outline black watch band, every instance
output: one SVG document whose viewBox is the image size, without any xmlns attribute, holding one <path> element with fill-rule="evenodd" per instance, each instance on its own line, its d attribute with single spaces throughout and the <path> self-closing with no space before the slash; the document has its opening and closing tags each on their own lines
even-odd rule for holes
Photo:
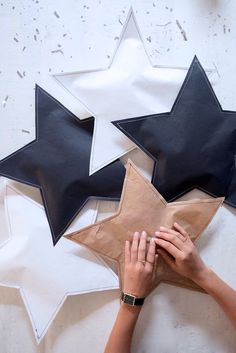
<svg viewBox="0 0 236 353">
<path fill-rule="evenodd" d="M 122 292 L 121 295 L 121 301 L 122 301 L 126 304 L 133 306 L 142 306 L 144 302 L 145 298 L 140 298 L 133 296 L 134 295 L 128 293 Z"/>
</svg>

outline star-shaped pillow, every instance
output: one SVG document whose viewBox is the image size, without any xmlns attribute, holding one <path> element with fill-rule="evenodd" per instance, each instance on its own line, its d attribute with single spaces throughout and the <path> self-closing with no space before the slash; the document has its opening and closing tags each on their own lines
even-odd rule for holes
<svg viewBox="0 0 236 353">
<path fill-rule="evenodd" d="M 167 203 L 158 191 L 154 188 L 152 184 L 142 176 L 133 163 L 129 161 L 128 165 L 119 208 L 116 214 L 106 219 L 73 233 L 66 235 L 67 238 L 72 240 L 93 250 L 118 264 L 118 270 L 120 278 L 120 287 L 122 288 L 124 269 L 124 248 L 125 240 L 130 240 L 135 231 L 139 231 L 146 230 L 150 236 L 154 235 L 154 231 L 159 230 L 160 225 L 172 226 L 175 221 L 181 224 L 190 235 L 191 238 L 194 242 L 211 221 L 216 212 L 223 201 L 223 198 L 197 199 L 186 201 Z M 174 272 L 160 259 L 157 269 L 157 274 L 154 286 L 156 286 L 162 281 L 181 286 L 202 291 L 203 290 L 190 280 L 179 275 Z"/>
<path fill-rule="evenodd" d="M 139 115 L 144 115 L 163 112 L 171 108 L 182 82 L 186 75 L 186 69 L 153 66 L 145 48 L 144 41 L 141 35 L 134 12 L 131 8 L 128 14 L 120 36 L 117 42 L 117 46 L 109 66 L 105 69 L 84 71 L 66 72 L 54 75 L 55 79 L 69 92 L 82 103 L 85 108 L 95 117 L 96 122 L 94 131 L 90 162 L 90 175 L 123 155 L 132 150 L 136 146 L 111 124 L 111 120 L 124 119 Z"/>
<path fill-rule="evenodd" d="M 89 177 L 89 163 L 94 124 L 94 118 L 89 118 L 85 120 L 80 120 L 56 100 L 40 87 L 36 85 L 36 139 L 0 162 L 0 175 L 4 176 L 29 185 L 34 186 L 40 189 L 43 201 L 51 230 L 54 244 L 57 242 L 70 224 L 90 197 L 116 199 L 120 198 L 125 173 L 125 169 L 120 161 L 116 161 Z"/>
<path fill-rule="evenodd" d="M 201 65 L 195 56 L 187 75 L 170 113 L 156 114 L 112 122 L 155 161 L 155 165 L 152 180 L 153 184 L 168 201 L 175 199 L 193 188 L 198 188 L 214 196 L 225 196 L 225 202 L 236 207 L 236 179 L 235 164 L 236 142 L 236 112 L 223 110 Z"/>
<path fill-rule="evenodd" d="M 19 289 L 23 301 L 29 316 L 38 344 L 44 336 L 53 320 L 69 295 L 76 295 L 99 291 L 115 289 L 119 286 L 117 277 L 105 263 L 95 255 L 83 247 L 79 247 L 74 244 L 63 237 L 56 247 L 52 245 L 50 231 L 45 213 L 43 207 L 19 192 L 12 187 L 7 185 L 5 193 L 5 207 L 9 230 L 9 239 L 5 244 L 0 246 L 0 286 L 15 288 Z M 81 227 L 89 224 L 91 218 L 89 210 L 76 220 L 77 227 Z"/>
</svg>

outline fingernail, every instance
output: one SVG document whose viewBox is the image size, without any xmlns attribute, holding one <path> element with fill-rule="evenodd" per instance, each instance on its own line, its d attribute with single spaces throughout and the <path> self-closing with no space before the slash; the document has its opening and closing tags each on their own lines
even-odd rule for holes
<svg viewBox="0 0 236 353">
<path fill-rule="evenodd" d="M 161 226 L 160 225 L 160 230 L 165 230 L 165 227 Z"/>
<path fill-rule="evenodd" d="M 159 233 L 161 232 L 157 231 L 155 233 L 156 236 L 159 236 L 161 234 Z"/>
<path fill-rule="evenodd" d="M 142 235 L 147 235 L 146 231 L 142 231 Z"/>
<path fill-rule="evenodd" d="M 139 232 L 137 230 L 134 234 L 134 236 L 139 236 Z"/>
</svg>

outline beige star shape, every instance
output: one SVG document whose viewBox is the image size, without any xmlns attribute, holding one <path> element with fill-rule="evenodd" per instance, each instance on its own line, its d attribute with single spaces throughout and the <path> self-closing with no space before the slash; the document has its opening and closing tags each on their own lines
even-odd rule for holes
<svg viewBox="0 0 236 353">
<path fill-rule="evenodd" d="M 120 282 L 120 287 L 122 288 L 124 269 L 124 248 L 125 240 L 130 240 L 135 231 L 139 231 L 146 230 L 151 237 L 157 229 L 159 230 L 160 225 L 172 226 L 174 222 L 179 222 L 189 234 L 192 240 L 195 241 L 211 221 L 219 207 L 223 202 L 224 198 L 193 199 L 191 200 L 167 203 L 160 193 L 156 190 L 152 184 L 142 176 L 135 165 L 130 161 L 128 161 L 121 199 L 117 213 L 111 217 L 65 236 L 75 242 L 85 246 L 103 256 L 117 263 Z M 187 288 L 204 291 L 190 280 L 177 274 L 167 266 L 164 261 L 160 258 L 158 263 L 154 287 L 158 286 L 160 282 L 165 282 Z"/>
</svg>

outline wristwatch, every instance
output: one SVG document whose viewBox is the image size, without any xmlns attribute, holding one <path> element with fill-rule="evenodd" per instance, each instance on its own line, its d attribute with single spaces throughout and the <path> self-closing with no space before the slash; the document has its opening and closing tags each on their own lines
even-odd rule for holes
<svg viewBox="0 0 236 353">
<path fill-rule="evenodd" d="M 142 306 L 144 302 L 145 298 L 140 298 L 128 293 L 122 292 L 121 295 L 121 301 L 122 301 L 126 304 L 133 306 Z"/>
</svg>

